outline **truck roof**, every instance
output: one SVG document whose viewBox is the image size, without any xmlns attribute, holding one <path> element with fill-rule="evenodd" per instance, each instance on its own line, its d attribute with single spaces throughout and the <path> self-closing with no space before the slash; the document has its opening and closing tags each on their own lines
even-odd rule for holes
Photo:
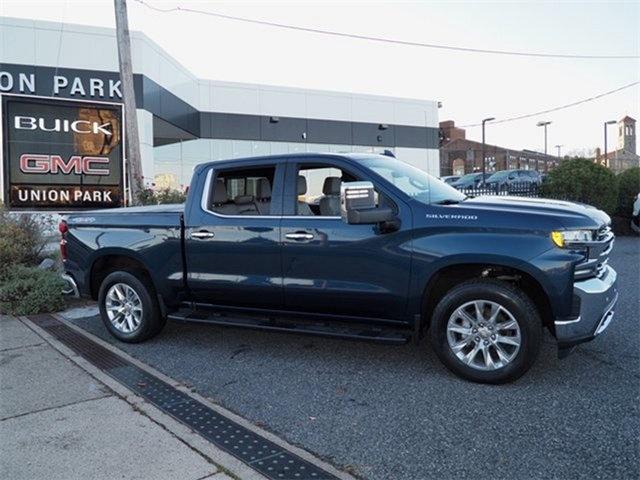
<svg viewBox="0 0 640 480">
<path fill-rule="evenodd" d="M 346 152 L 342 153 L 322 152 L 301 152 L 295 153 L 238 158 L 219 160 L 206 162 L 198 165 L 196 169 L 198 170 L 223 163 L 232 163 L 241 165 L 245 163 L 266 163 L 288 158 L 307 158 L 311 157 L 320 159 L 325 158 L 340 158 L 359 161 L 369 158 L 376 158 L 384 155 L 369 153 L 360 153 Z"/>
</svg>

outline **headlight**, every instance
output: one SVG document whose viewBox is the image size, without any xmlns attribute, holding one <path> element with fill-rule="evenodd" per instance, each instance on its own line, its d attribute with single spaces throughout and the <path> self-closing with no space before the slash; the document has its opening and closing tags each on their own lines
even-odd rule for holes
<svg viewBox="0 0 640 480">
<path fill-rule="evenodd" d="M 593 240 L 593 231 L 589 230 L 569 230 L 565 231 L 551 231 L 551 238 L 555 245 L 562 248 L 566 246 L 567 244 L 576 243 L 588 242 Z"/>
</svg>

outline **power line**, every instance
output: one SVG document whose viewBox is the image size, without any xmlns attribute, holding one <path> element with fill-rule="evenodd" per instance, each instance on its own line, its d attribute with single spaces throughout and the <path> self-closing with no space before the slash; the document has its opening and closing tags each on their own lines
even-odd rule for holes
<svg viewBox="0 0 640 480">
<path fill-rule="evenodd" d="M 178 6 L 164 9 L 149 4 L 142 0 L 133 0 L 148 8 L 161 13 L 181 12 L 201 14 L 223 19 L 284 29 L 345 38 L 371 41 L 390 44 L 472 53 L 547 58 L 578 59 L 640 59 L 640 55 L 591 55 L 569 54 L 542 53 L 484 49 L 418 42 L 355 34 L 286 24 L 230 15 Z"/>
<path fill-rule="evenodd" d="M 537 116 L 554 112 L 590 102 L 640 84 L 640 81 L 636 81 L 609 91 L 584 99 L 560 106 L 537 112 L 533 113 L 515 116 L 502 119 L 490 122 L 492 125 L 510 122 L 523 119 Z M 463 125 L 459 128 L 467 128 L 481 126 L 481 123 L 477 123 L 473 124 Z"/>
</svg>

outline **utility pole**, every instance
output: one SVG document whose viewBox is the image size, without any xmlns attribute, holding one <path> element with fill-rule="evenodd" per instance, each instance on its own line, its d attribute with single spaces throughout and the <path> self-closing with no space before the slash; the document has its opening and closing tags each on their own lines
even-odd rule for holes
<svg viewBox="0 0 640 480">
<path fill-rule="evenodd" d="M 127 154 L 128 180 L 132 204 L 138 204 L 140 192 L 142 188 L 142 176 L 141 159 L 135 98 L 131 54 L 131 45 L 127 13 L 126 0 L 114 0 L 114 5 L 116 21 L 116 31 L 118 50 L 120 75 L 125 113 L 125 127 Z"/>
<path fill-rule="evenodd" d="M 559 159 L 561 156 L 561 149 L 563 145 L 558 145 L 554 146 L 557 148 L 557 155 Z"/>
</svg>

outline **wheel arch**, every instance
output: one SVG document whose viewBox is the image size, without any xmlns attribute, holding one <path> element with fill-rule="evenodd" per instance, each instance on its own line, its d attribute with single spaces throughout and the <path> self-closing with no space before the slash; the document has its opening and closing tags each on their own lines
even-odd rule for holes
<svg viewBox="0 0 640 480">
<path fill-rule="evenodd" d="M 92 261 L 88 279 L 89 291 L 92 299 L 97 300 L 100 287 L 104 278 L 112 272 L 121 270 L 130 272 L 142 278 L 147 281 L 155 288 L 151 272 L 147 265 L 133 252 L 125 250 L 116 249 L 103 252 Z"/>
<path fill-rule="evenodd" d="M 423 286 L 420 306 L 421 326 L 422 331 L 429 328 L 432 314 L 439 300 L 452 288 L 462 282 L 473 279 L 490 278 L 501 280 L 515 285 L 521 288 L 525 294 L 529 296 L 537 308 L 544 325 L 554 334 L 553 313 L 548 293 L 542 281 L 532 272 L 520 265 L 509 262 L 494 261 L 490 262 L 466 262 L 450 263 L 439 268 L 430 276 Z"/>
</svg>

